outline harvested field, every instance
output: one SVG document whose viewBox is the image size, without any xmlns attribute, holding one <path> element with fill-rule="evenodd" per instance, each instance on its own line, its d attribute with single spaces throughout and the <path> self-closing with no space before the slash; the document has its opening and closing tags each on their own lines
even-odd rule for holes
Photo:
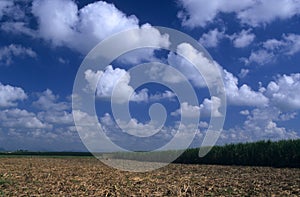
<svg viewBox="0 0 300 197">
<path fill-rule="evenodd" d="M 124 172 L 106 166 L 94 158 L 65 158 L 21 157 L 19 158 L 0 158 L 0 196 L 300 196 L 300 169 L 285 169 L 262 167 L 223 166 L 201 165 L 189 165 L 171 164 L 158 170 L 144 173 Z"/>
</svg>

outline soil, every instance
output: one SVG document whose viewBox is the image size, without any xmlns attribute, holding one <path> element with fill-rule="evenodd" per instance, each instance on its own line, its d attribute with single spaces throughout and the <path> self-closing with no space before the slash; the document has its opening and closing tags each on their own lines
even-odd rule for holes
<svg viewBox="0 0 300 197">
<path fill-rule="evenodd" d="M 203 165 L 191 165 L 171 164 L 157 170 L 142 173 L 121 171 L 107 166 L 94 158 L 66 158 L 21 157 L 19 158 L 0 158 L 0 196 L 300 196 L 300 169 L 257 167 L 233 166 Z"/>
</svg>

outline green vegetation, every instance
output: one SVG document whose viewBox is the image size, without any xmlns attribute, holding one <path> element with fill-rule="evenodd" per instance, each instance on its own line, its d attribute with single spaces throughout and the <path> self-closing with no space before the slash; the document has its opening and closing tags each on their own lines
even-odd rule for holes
<svg viewBox="0 0 300 197">
<path fill-rule="evenodd" d="M 211 150 L 205 157 L 201 158 L 198 156 L 199 148 L 189 149 L 185 151 L 177 150 L 154 152 L 134 152 L 136 153 L 128 152 L 104 153 L 96 153 L 97 157 L 105 159 L 121 159 L 145 161 L 164 162 L 168 162 L 170 161 L 182 152 L 181 156 L 176 159 L 173 163 L 192 164 L 207 164 L 230 165 L 266 166 L 279 167 L 293 167 L 300 168 L 300 139 L 296 140 L 284 140 L 275 142 L 269 141 L 262 141 L 251 143 L 247 143 L 231 144 L 223 146 L 214 146 Z M 22 150 L 14 152 L 4 152 L 0 153 L 0 157 L 7 156 L 38 156 L 61 157 L 81 157 L 92 156 L 92 154 L 87 152 L 30 152 Z"/>
<path fill-rule="evenodd" d="M 262 141 L 251 143 L 247 143 L 231 144 L 223 146 L 214 146 L 211 150 L 206 156 L 202 158 L 198 156 L 199 148 L 189 149 L 183 152 L 173 163 L 191 164 L 207 164 L 230 165 L 264 166 L 281 167 L 293 167 L 300 168 L 300 139 L 296 140 L 284 140 L 275 142 L 267 141 Z M 169 161 L 169 158 L 173 158 L 178 152 L 176 151 L 165 151 L 161 152 L 150 152 L 122 153 L 116 153 L 112 154 L 112 158 L 124 159 L 128 159 L 144 161 L 149 161 L 164 162 Z"/>
<path fill-rule="evenodd" d="M 284 167 L 300 167 L 300 139 L 296 140 L 286 140 L 274 142 L 268 141 L 262 141 L 251 143 L 247 143 L 231 144 L 223 146 L 222 147 L 218 146 L 213 147 L 211 151 L 204 157 L 199 159 L 198 155 L 199 149 L 189 149 L 182 154 L 179 158 L 174 161 L 175 163 L 196 164 L 209 164 L 232 165 L 240 165 L 261 166 Z"/>
</svg>

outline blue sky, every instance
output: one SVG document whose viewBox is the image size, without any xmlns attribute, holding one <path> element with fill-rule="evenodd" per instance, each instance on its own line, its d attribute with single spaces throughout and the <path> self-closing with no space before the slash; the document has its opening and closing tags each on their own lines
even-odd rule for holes
<svg viewBox="0 0 300 197">
<path fill-rule="evenodd" d="M 137 28 L 141 31 L 145 28 L 153 32 L 140 39 L 155 41 L 165 48 L 170 41 L 156 30 L 155 26 L 163 26 L 181 31 L 192 37 L 205 47 L 220 69 L 224 83 L 227 99 L 227 110 L 224 128 L 219 139 L 218 144 L 263 140 L 274 140 L 299 138 L 300 134 L 300 71 L 299 67 L 300 55 L 300 0 L 276 0 L 214 1 L 194 0 L 154 1 L 120 0 L 116 1 L 30 0 L 0 0 L 0 148 L 8 150 L 25 149 L 30 150 L 79 151 L 86 150 L 77 132 L 72 115 L 72 90 L 77 71 L 88 52 L 100 42 L 112 35 L 128 29 Z M 199 146 L 208 126 L 210 116 L 218 116 L 218 109 L 212 110 L 212 106 L 219 99 L 210 97 L 201 77 L 193 71 L 191 65 L 168 51 L 145 49 L 126 54 L 114 61 L 104 70 L 90 70 L 85 73 L 85 78 L 88 84 L 98 83 L 95 102 L 98 118 L 107 135 L 120 146 L 129 149 L 143 149 L 154 150 L 170 140 L 176 131 L 181 116 L 192 116 L 200 112 L 201 116 L 197 129 L 191 131 L 192 125 L 185 125 L 185 132 L 196 132 L 196 137 L 191 146 Z M 155 84 L 146 84 L 134 90 L 129 81 L 134 77 L 127 71 L 136 65 L 153 61 L 158 61 L 169 64 L 177 69 L 187 77 L 197 93 L 199 105 L 192 105 L 188 103 L 180 103 L 175 94 L 166 86 Z M 109 99 L 116 80 L 124 75 L 126 79 L 117 93 L 121 101 L 132 90 L 134 94 L 129 104 L 132 117 L 128 122 L 121 122 L 118 127 L 111 111 Z M 151 124 L 148 110 L 151 105 L 158 102 L 165 106 L 167 118 L 160 132 L 149 138 L 136 137 L 155 130 L 155 126 Z M 151 70 L 153 75 L 160 74 L 173 83 L 177 83 L 171 72 Z M 131 135 L 120 130 L 120 126 L 128 130 Z M 185 52 L 190 53 L 189 48 L 185 48 Z"/>
</svg>

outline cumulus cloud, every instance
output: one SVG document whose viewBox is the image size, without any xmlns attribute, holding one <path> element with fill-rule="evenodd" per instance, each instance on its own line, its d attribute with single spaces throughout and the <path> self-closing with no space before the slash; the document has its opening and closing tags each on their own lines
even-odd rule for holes
<svg viewBox="0 0 300 197">
<path fill-rule="evenodd" d="M 259 1 L 253 0 L 246 0 L 242 2 L 235 0 L 229 2 L 225 0 L 221 0 L 216 2 L 212 1 L 198 0 L 189 0 L 191 1 L 178 0 L 183 9 L 182 11 L 179 11 L 177 16 L 182 20 L 182 25 L 187 26 L 192 28 L 197 27 L 204 27 L 209 23 L 215 21 L 219 13 L 234 13 L 241 23 L 249 25 L 254 27 L 268 24 L 272 22 L 277 19 L 287 19 L 291 17 L 300 13 L 300 5 L 298 0 L 285 0 L 279 2 L 275 0 L 268 1 L 260 0 Z"/>
<path fill-rule="evenodd" d="M 133 118 L 128 121 L 129 122 L 117 120 L 118 124 L 123 131 L 135 136 L 145 137 L 150 136 L 156 133 L 158 125 L 153 124 L 153 122 L 147 123 L 142 123 L 137 120 L 134 118 Z"/>
<path fill-rule="evenodd" d="M 300 50 L 300 35 L 294 34 L 284 34 L 280 40 L 276 39 L 269 39 L 259 44 L 263 47 L 259 49 L 252 51 L 249 57 L 247 58 L 241 58 L 244 60 L 245 64 L 248 64 L 255 63 L 259 65 L 264 65 L 275 61 L 278 56 L 286 55 L 287 56 L 291 56 L 299 52 Z"/>
<path fill-rule="evenodd" d="M 278 109 L 270 107 L 265 108 L 259 108 L 252 110 L 250 114 L 248 115 L 246 120 L 243 124 L 242 127 L 238 127 L 234 128 L 224 131 L 221 135 L 221 139 L 225 141 L 237 142 L 246 141 L 270 140 L 294 139 L 299 138 L 297 132 L 291 129 L 287 129 L 283 127 L 278 126 L 277 122 L 282 114 Z"/>
<path fill-rule="evenodd" d="M 250 114 L 249 110 L 244 110 L 240 111 L 241 116 L 242 115 L 246 115 L 245 116 Z"/>
<path fill-rule="evenodd" d="M 172 92 L 168 90 L 165 90 L 167 91 L 161 93 L 157 93 L 153 95 L 150 95 L 149 98 L 150 101 L 157 101 L 165 99 L 167 99 L 171 100 L 175 97 L 177 96 Z M 144 90 L 145 92 L 145 89 Z"/>
<path fill-rule="evenodd" d="M 50 125 L 45 124 L 40 121 L 36 116 L 34 113 L 19 109 L 8 109 L 0 111 L 0 117 L 1 123 L 0 123 L 2 127 L 11 128 L 17 128 L 36 129 L 42 129 L 49 128 Z"/>
<path fill-rule="evenodd" d="M 33 102 L 33 106 L 37 107 L 38 109 L 50 111 L 61 111 L 65 110 L 70 109 L 70 104 L 69 104 L 66 102 L 58 102 L 58 99 L 59 97 L 53 94 L 53 93 L 49 88 L 42 93 L 39 94 L 39 96 L 38 100 Z"/>
<path fill-rule="evenodd" d="M 300 13 L 300 5 L 298 0 L 284 0 L 279 2 L 275 0 L 270 0 L 266 1 L 262 0 L 263 1 L 253 1 L 253 5 L 243 10 L 239 10 L 238 14 L 237 12 L 237 16 L 241 21 L 241 22 L 255 27 L 256 26 L 268 24 L 272 22 L 277 19 L 282 19 L 280 20 L 288 19 Z"/>
<path fill-rule="evenodd" d="M 88 83 L 88 87 L 86 87 L 86 89 L 87 91 L 96 89 L 96 88 L 98 84 L 98 82 L 100 78 L 103 74 L 103 70 L 93 71 L 89 69 L 87 70 L 86 70 L 84 74 L 85 74 L 85 79 Z"/>
<path fill-rule="evenodd" d="M 275 61 L 276 57 L 274 53 L 263 49 L 256 51 L 252 51 L 249 57 L 250 58 L 242 58 L 244 61 L 246 65 L 255 63 L 259 65 L 264 65 Z"/>
<path fill-rule="evenodd" d="M 194 66 L 194 65 L 182 57 L 174 53 L 169 53 L 168 58 L 168 64 L 174 67 L 175 68 L 192 82 L 194 86 L 201 87 L 206 87 L 206 83 L 205 81 L 199 72 Z M 176 74 L 177 73 L 170 72 L 170 68 L 165 70 L 155 70 L 152 72 L 157 72 L 159 76 L 160 77 L 165 81 L 171 83 L 180 83 L 184 81 L 184 79 Z"/>
<path fill-rule="evenodd" d="M 172 148 L 176 149 L 185 148 L 188 139 L 189 141 L 192 134 L 197 136 L 195 137 L 202 137 L 202 134 L 197 126 L 193 124 L 188 124 L 186 125 L 181 123 L 180 127 L 180 131 L 178 130 L 180 122 L 176 122 L 171 126 L 164 126 L 158 130 L 153 124 L 140 122 L 135 119 L 132 119 L 128 122 L 122 122 L 121 127 L 125 129 L 120 133 L 120 128 L 116 122 L 112 118 L 110 114 L 106 114 L 100 119 L 101 125 L 103 129 L 110 138 L 115 140 L 121 145 L 129 147 L 134 150 L 138 150 L 151 149 L 159 144 L 160 144 L 157 148 L 161 147 L 161 143 L 163 143 L 162 145 L 165 145 L 166 140 L 171 140 L 176 134 L 178 141 L 170 147 L 170 145 L 166 148 Z M 150 136 L 156 132 L 152 131 L 157 131 L 154 138 L 147 138 L 143 139 L 143 141 L 139 139 L 129 138 L 124 137 L 120 140 L 116 139 L 125 131 L 133 135 L 144 137 L 142 136 Z M 206 127 L 209 125 L 205 122 L 201 122 L 201 126 Z"/>
<path fill-rule="evenodd" d="M 9 85 L 4 85 L 0 83 L 0 107 L 8 107 L 17 106 L 17 101 L 21 101 L 27 98 L 27 96 L 23 89 L 18 87 L 14 87 Z"/>
<path fill-rule="evenodd" d="M 224 69 L 218 64 L 216 62 L 212 62 L 205 58 L 201 52 L 197 52 L 193 47 L 187 44 L 181 44 L 178 52 L 183 53 L 185 57 L 199 65 L 201 69 L 202 73 L 200 74 L 196 68 L 189 62 L 176 54 L 170 53 L 168 57 L 168 61 L 170 65 L 176 68 L 196 86 L 199 87 L 207 87 L 207 83 L 213 84 L 218 78 L 218 71 L 222 77 L 224 84 L 226 95 L 228 99 L 228 102 L 232 105 L 257 106 L 264 106 L 268 104 L 268 99 L 261 92 L 257 92 L 251 89 L 251 87 L 245 84 L 239 85 L 238 80 L 233 74 Z M 201 75 L 201 74 L 206 75 L 206 82 Z M 243 73 L 245 75 L 250 71 L 244 70 Z M 182 82 L 180 81 L 176 81 L 177 83 Z"/>
<path fill-rule="evenodd" d="M 11 45 L 0 48 L 0 64 L 8 65 L 12 64 L 13 60 L 11 60 L 15 57 L 29 57 L 34 58 L 37 56 L 36 52 L 35 52 L 30 48 L 26 48 L 20 45 L 11 44 Z"/>
<path fill-rule="evenodd" d="M 67 125 L 74 125 L 73 116 L 71 112 L 67 111 L 40 111 L 42 112 L 38 112 L 37 117 L 41 120 L 49 124 L 52 124 L 56 126 Z"/>
<path fill-rule="evenodd" d="M 248 85 L 244 84 L 242 86 L 238 87 L 238 78 L 234 77 L 232 73 L 230 73 L 225 70 L 224 71 L 224 82 L 226 93 L 227 98 L 229 103 L 233 105 L 252 106 L 266 106 L 269 102 L 267 97 L 266 97 L 260 92 L 253 91 Z"/>
<path fill-rule="evenodd" d="M 191 27 L 195 27 L 199 26 L 203 27 L 209 23 L 209 22 L 214 20 L 218 13 L 223 12 L 225 13 L 236 12 L 249 6 L 253 5 L 255 3 L 251 0 L 247 0 L 242 2 L 234 0 L 229 2 L 225 0 L 219 1 L 218 2 L 201 0 L 192 0 L 188 1 L 180 0 L 179 2 L 180 4 L 183 8 L 183 10 L 179 12 L 177 16 L 182 20 L 182 24 L 185 26 Z"/>
<path fill-rule="evenodd" d="M 206 47 L 217 47 L 221 39 L 223 39 L 225 37 L 224 30 L 220 31 L 216 28 L 212 30 L 211 29 L 208 33 L 204 33 L 200 39 L 199 40 L 200 43 Z"/>
<path fill-rule="evenodd" d="M 280 109 L 280 110 L 285 111 L 291 111 L 299 110 L 300 108 L 300 94 L 299 96 L 300 88 L 300 73 L 294 73 L 296 74 L 278 76 L 276 80 L 275 81 L 271 81 L 268 85 L 265 93 L 270 99 L 272 104 Z"/>
<path fill-rule="evenodd" d="M 255 38 L 255 34 L 251 33 L 251 29 L 245 30 L 243 29 L 241 32 L 232 34 L 233 35 L 229 35 L 225 33 L 225 30 L 220 31 L 216 28 L 212 30 L 211 29 L 208 33 L 204 33 L 200 39 L 198 41 L 206 47 L 212 48 L 213 47 L 217 47 L 222 39 L 228 39 L 232 41 L 233 42 L 233 46 L 237 48 L 243 48 L 251 44 Z"/>
<path fill-rule="evenodd" d="M 170 114 L 173 116 L 177 116 L 180 115 L 184 117 L 193 118 L 203 116 L 201 117 L 206 117 L 210 116 L 215 117 L 219 117 L 221 116 L 221 112 L 220 114 L 219 110 L 221 103 L 219 98 L 214 96 L 210 99 L 204 99 L 203 103 L 199 106 L 195 106 L 191 105 L 186 102 L 181 103 L 181 104 L 180 108 Z"/>
<path fill-rule="evenodd" d="M 112 4 L 101 1 L 89 4 L 79 10 L 75 2 L 68 0 L 34 0 L 32 7 L 32 12 L 38 19 L 40 36 L 47 40 L 51 41 L 52 45 L 58 46 L 67 45 L 67 46 L 83 53 L 87 52 L 99 42 L 108 36 L 126 29 L 138 27 L 138 19 L 134 16 L 127 16 L 119 10 Z"/>
<path fill-rule="evenodd" d="M 245 78 L 248 74 L 250 72 L 249 69 L 241 69 L 240 73 L 238 75 L 239 78 Z"/>
<path fill-rule="evenodd" d="M 213 96 L 212 95 L 211 99 L 204 99 L 203 103 L 200 106 L 201 114 L 203 114 L 203 116 L 207 116 L 211 115 L 213 117 L 219 117 L 223 115 L 219 112 L 220 105 L 221 107 L 221 102 L 220 98 Z"/>
<path fill-rule="evenodd" d="M 89 70 L 85 72 L 86 78 L 91 83 L 97 83 L 96 94 L 99 98 L 110 98 L 112 95 L 114 90 L 114 97 L 116 102 L 122 103 L 127 102 L 129 98 L 133 101 L 140 101 L 147 100 L 148 98 L 147 92 L 143 91 L 139 93 L 135 93 L 134 89 L 129 85 L 130 79 L 130 75 L 127 71 L 123 69 L 117 68 L 114 69 L 112 66 L 108 66 L 105 70 L 104 72 L 100 71 L 98 71 L 95 73 Z"/>
<path fill-rule="evenodd" d="M 79 10 L 76 3 L 70 0 L 34 0 L 32 7 L 32 12 L 38 19 L 38 32 L 41 37 L 51 42 L 55 46 L 65 46 L 85 54 L 93 48 L 97 44 L 104 39 L 116 33 L 133 28 L 140 28 L 134 35 L 130 35 L 125 39 L 123 39 L 125 45 L 134 46 L 140 43 L 157 44 L 160 46 L 165 47 L 169 45 L 168 37 L 160 34 L 159 31 L 147 24 L 139 27 L 139 21 L 134 15 L 128 16 L 118 9 L 112 4 L 101 1 L 89 4 L 80 9 Z M 144 50 L 144 51 L 133 54 L 129 57 L 121 59 L 127 63 L 135 63 L 144 58 L 145 59 L 152 57 L 154 50 Z"/>
<path fill-rule="evenodd" d="M 233 41 L 233 43 L 234 47 L 238 48 L 242 48 L 247 46 L 251 44 L 255 38 L 255 34 L 251 33 L 251 29 L 247 30 L 243 30 L 239 33 L 237 35 L 236 33 L 231 36 L 231 38 Z"/>
<path fill-rule="evenodd" d="M 127 35 L 121 42 L 128 47 L 132 47 L 137 46 L 142 43 L 146 45 L 164 47 L 168 47 L 170 43 L 167 35 L 161 35 L 159 31 L 150 25 L 146 24 L 140 26 L 138 20 L 134 15 L 128 16 L 118 9 L 112 4 L 101 1 L 91 3 L 79 9 L 76 3 L 72 0 L 34 0 L 32 3 L 31 11 L 37 20 L 38 25 L 36 30 L 32 29 L 28 23 L 28 20 L 24 20 L 18 19 L 5 22 L 1 24 L 1 29 L 9 33 L 20 34 L 24 34 L 36 38 L 42 38 L 50 43 L 54 46 L 64 46 L 84 54 L 88 52 L 101 41 L 110 36 L 125 30 L 136 28 L 136 32 Z M 149 48 L 135 51 L 120 59 L 121 63 L 136 64 L 146 60 L 152 60 L 154 57 L 154 49 Z M 13 13 L 15 13 L 18 7 L 17 4 L 13 6 L 14 11 L 7 15 L 11 18 L 14 18 Z M 26 17 L 30 13 L 26 13 Z"/>
<path fill-rule="evenodd" d="M 45 148 L 48 150 L 57 150 L 61 151 L 70 150 L 85 150 L 81 145 L 78 135 L 74 126 L 73 117 L 71 112 L 70 103 L 62 101 L 59 101 L 59 96 L 55 95 L 51 90 L 47 89 L 46 91 L 31 96 L 37 95 L 38 97 L 36 101 L 32 102 L 32 105 L 36 107 L 34 110 L 30 108 L 26 109 L 16 108 L 0 109 L 0 128 L 2 128 L 2 136 L 11 143 L 6 144 L 7 149 L 14 150 L 22 148 L 30 150 L 44 150 Z M 22 100 L 17 98 L 17 94 L 21 97 L 27 98 L 27 96 L 21 88 L 17 88 L 0 84 L 0 106 L 1 108 L 4 100 L 10 99 L 10 102 L 6 101 L 4 107 L 12 106 L 16 106 L 18 100 Z M 12 95 L 16 97 L 11 98 L 7 95 Z M 27 100 L 32 100 L 32 98 Z"/>
<path fill-rule="evenodd" d="M 143 89 L 137 92 L 135 91 L 133 87 L 129 85 L 131 77 L 129 73 L 126 70 L 118 68 L 114 68 L 110 65 L 104 71 L 95 71 L 89 70 L 85 71 L 85 78 L 88 83 L 87 89 L 91 90 L 96 89 L 96 95 L 98 98 L 111 99 L 114 90 L 114 97 L 113 101 L 119 103 L 123 103 L 129 101 L 141 102 L 154 101 L 165 99 L 172 99 L 176 95 L 170 91 L 166 91 L 161 93 L 157 93 L 153 95 L 148 93 L 148 89 Z"/>
<path fill-rule="evenodd" d="M 197 87 L 207 87 L 207 84 L 213 85 L 219 79 L 218 74 L 220 71 L 220 66 L 215 62 L 209 59 L 205 56 L 203 52 L 196 50 L 194 47 L 187 43 L 183 43 L 179 45 L 178 44 L 176 52 L 179 56 L 173 53 L 169 53 L 168 58 L 168 63 L 177 69 L 186 77 Z M 190 62 L 194 63 L 195 65 L 191 64 Z M 203 76 L 205 76 L 205 81 L 203 77 Z M 194 67 L 197 66 L 197 68 Z M 180 82 L 182 81 L 177 81 Z"/>
<path fill-rule="evenodd" d="M 296 34 L 285 34 L 282 36 L 282 40 L 278 41 L 279 44 L 277 46 L 278 48 L 282 47 L 281 51 L 279 48 L 279 52 L 282 52 L 287 55 L 293 55 L 299 52 L 300 50 L 300 35 Z M 267 45 L 267 43 L 264 46 L 269 49 L 270 45 Z M 269 41 L 265 41 L 267 42 Z M 276 47 L 276 44 L 275 45 Z"/>
<path fill-rule="evenodd" d="M 59 96 L 52 94 L 54 93 L 50 90 L 48 89 L 43 92 L 38 94 L 39 98 L 31 104 L 41 111 L 37 112 L 37 117 L 44 122 L 58 126 L 59 125 L 64 125 L 62 124 L 69 125 L 73 125 L 73 117 L 70 111 L 71 107 L 70 103 L 66 102 L 59 101 Z"/>
<path fill-rule="evenodd" d="M 184 117 L 188 117 L 192 118 L 196 117 L 200 117 L 200 107 L 198 106 L 189 105 L 187 102 L 183 102 L 183 104 L 182 102 L 180 108 L 170 114 L 173 116 L 177 116 L 180 115 Z"/>
</svg>

